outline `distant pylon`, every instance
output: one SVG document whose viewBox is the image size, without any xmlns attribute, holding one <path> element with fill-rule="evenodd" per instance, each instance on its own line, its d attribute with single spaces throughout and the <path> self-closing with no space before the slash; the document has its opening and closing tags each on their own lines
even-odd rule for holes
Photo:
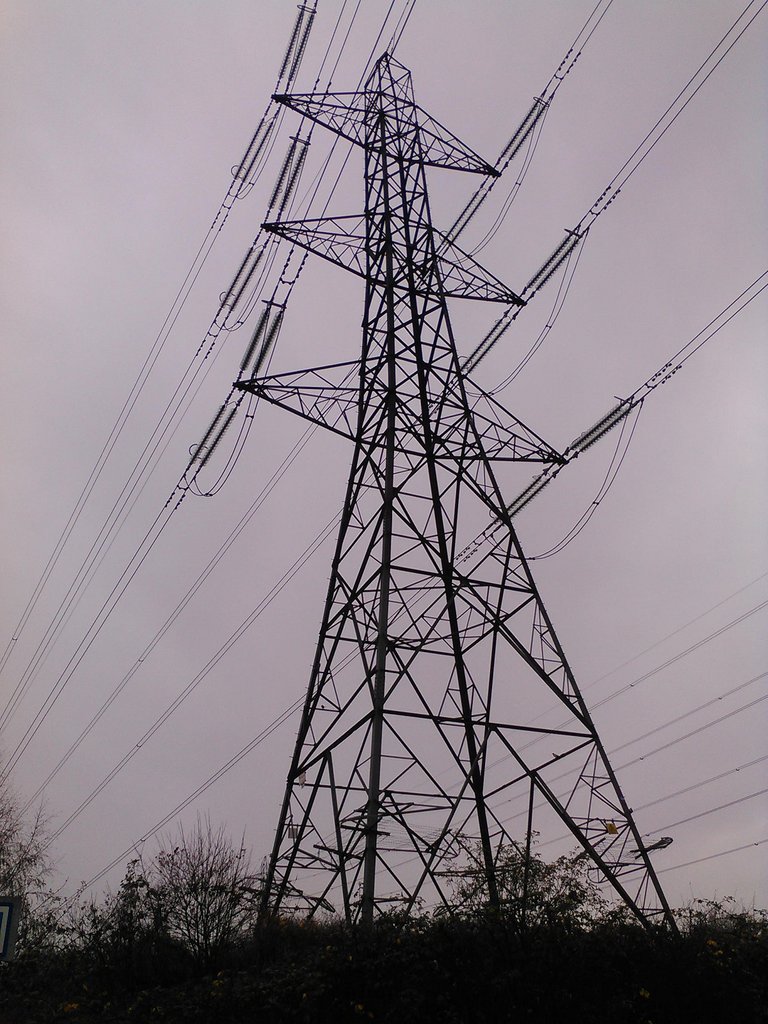
<svg viewBox="0 0 768 1024">
<path fill-rule="evenodd" d="M 365 278 L 362 356 L 356 361 L 249 380 L 239 386 L 352 440 L 352 461 L 318 644 L 266 879 L 264 912 L 327 910 L 368 923 L 385 908 L 451 904 L 449 882 L 470 846 L 477 854 L 489 903 L 499 906 L 496 862 L 505 845 L 529 852 L 536 832 L 568 831 L 600 874 L 642 921 L 672 920 L 668 904 L 544 606 L 506 509 L 500 481 L 518 462 L 557 463 L 562 456 L 462 373 L 447 308 L 449 296 L 522 305 L 518 296 L 432 227 L 425 171 L 427 165 L 495 175 L 489 165 L 414 104 L 410 73 L 387 54 L 379 59 L 362 92 L 277 96 L 279 101 L 359 145 L 365 154 L 365 215 L 272 224 L 266 228 Z M 505 539 L 473 561 L 455 558 L 490 517 Z M 510 800 L 524 796 L 522 813 L 510 815 Z"/>
</svg>

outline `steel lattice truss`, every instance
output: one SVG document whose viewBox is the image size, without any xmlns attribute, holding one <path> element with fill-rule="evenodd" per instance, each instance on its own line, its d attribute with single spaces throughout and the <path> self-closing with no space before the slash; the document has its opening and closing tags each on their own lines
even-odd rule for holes
<svg viewBox="0 0 768 1024">
<path fill-rule="evenodd" d="M 529 850 L 535 833 L 569 832 L 599 873 L 643 921 L 670 916 L 664 895 L 537 589 L 506 508 L 499 479 L 515 462 L 558 463 L 563 457 L 461 373 L 446 302 L 448 295 L 518 304 L 521 299 L 432 228 L 425 173 L 427 164 L 493 175 L 494 169 L 414 105 L 410 72 L 384 54 L 361 92 L 280 96 L 281 102 L 356 143 L 364 150 L 366 203 L 364 217 L 273 223 L 269 229 L 364 277 L 366 286 L 361 360 L 246 381 L 239 386 L 353 440 L 352 462 L 317 649 L 266 881 L 265 911 L 329 910 L 367 922 L 385 908 L 449 904 L 449 879 L 465 866 L 468 850 L 480 868 L 489 902 L 499 904 L 495 865 L 504 847 Z M 469 563 L 455 558 L 476 531 L 478 518 L 499 524 L 504 541 Z M 510 816 L 511 798 L 523 795 L 522 813 Z M 557 725 L 536 724 L 554 713 Z"/>
</svg>

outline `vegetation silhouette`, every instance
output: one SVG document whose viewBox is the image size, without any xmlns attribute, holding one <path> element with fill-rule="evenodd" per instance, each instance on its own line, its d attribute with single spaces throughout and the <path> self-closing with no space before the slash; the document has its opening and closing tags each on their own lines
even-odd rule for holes
<svg viewBox="0 0 768 1024">
<path fill-rule="evenodd" d="M 72 906 L 45 890 L 40 821 L 13 832 L 12 802 L 1 804 L 10 824 L 3 824 L 1 863 L 24 865 L 32 897 L 27 902 L 26 938 L 15 961 L 0 966 L 0 1024 L 33 1024 L 155 1021 L 221 1024 L 367 1021 L 466 1024 L 498 1022 L 672 1024 L 768 1021 L 768 921 L 764 912 L 737 908 L 732 901 L 696 901 L 677 913 L 681 934 L 675 937 L 668 929 L 647 930 L 605 900 L 589 880 L 584 861 L 575 856 L 548 863 L 536 852 L 512 845 L 498 854 L 501 908 L 490 911 L 471 845 L 466 848 L 465 866 L 448 879 L 452 912 L 382 915 L 372 928 L 349 926 L 329 916 L 322 920 L 280 916 L 258 921 L 259 875 L 252 870 L 244 842 L 233 843 L 224 829 L 201 817 L 192 830 L 165 837 L 154 857 L 132 859 L 116 892 Z"/>
</svg>

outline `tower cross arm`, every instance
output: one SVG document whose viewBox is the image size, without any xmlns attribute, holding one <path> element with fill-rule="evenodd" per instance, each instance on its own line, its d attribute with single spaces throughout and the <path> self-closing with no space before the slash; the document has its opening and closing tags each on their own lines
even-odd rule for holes
<svg viewBox="0 0 768 1024">
<path fill-rule="evenodd" d="M 273 375 L 269 375 L 236 382 L 236 389 L 250 393 L 341 436 L 351 439 L 355 438 L 359 399 L 357 379 L 359 372 L 359 360 Z"/>
<path fill-rule="evenodd" d="M 461 298 L 503 303 L 509 306 L 521 306 L 526 303 L 519 295 L 442 234 L 433 230 L 437 245 L 410 254 L 414 268 L 412 277 L 393 278 L 391 287 L 401 291 L 415 290 L 416 294 L 427 295 L 435 288 L 431 267 L 436 261 L 443 294 L 449 298 Z M 372 275 L 366 262 L 367 248 L 364 215 L 354 215 L 292 221 L 268 222 L 262 225 L 265 231 L 279 236 L 375 284 L 383 284 L 383 279 Z M 393 248 L 405 266 L 405 254 L 402 243 L 395 242 Z"/>
<path fill-rule="evenodd" d="M 273 94 L 273 100 L 293 110 L 363 148 L 372 147 L 367 132 L 372 100 L 377 96 L 374 91 L 294 94 Z M 406 131 L 419 130 L 421 144 L 418 162 L 424 165 L 500 177 L 500 172 L 435 119 L 412 101 L 398 97 L 398 123 L 404 125 Z M 406 162 L 416 162 L 414 156 Z"/>
</svg>

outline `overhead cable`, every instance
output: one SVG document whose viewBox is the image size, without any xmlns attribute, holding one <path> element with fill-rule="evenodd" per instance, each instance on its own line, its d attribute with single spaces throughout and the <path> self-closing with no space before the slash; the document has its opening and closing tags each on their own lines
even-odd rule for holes
<svg viewBox="0 0 768 1024">
<path fill-rule="evenodd" d="M 77 807 L 51 835 L 46 843 L 46 849 L 59 837 L 128 764 L 139 751 L 169 719 L 207 676 L 223 657 L 240 639 L 282 591 L 330 535 L 338 523 L 340 517 L 334 516 L 319 532 L 284 574 L 270 589 L 257 605 L 219 648 L 206 664 L 153 722 L 142 735 L 90 793 L 85 797 Z"/>
<path fill-rule="evenodd" d="M 149 552 L 158 539 L 160 534 L 167 524 L 168 520 L 172 514 L 180 505 L 187 491 L 182 488 L 187 488 L 190 482 L 185 472 L 176 489 L 166 503 L 164 510 L 157 516 L 128 565 L 124 570 L 119 579 L 110 592 L 107 599 L 102 606 L 85 635 L 67 664 L 64 671 L 59 677 L 51 689 L 43 704 L 38 711 L 29 727 L 14 751 L 9 762 L 9 767 L 15 764 L 26 749 L 55 704 L 64 688 L 92 644 L 114 609 L 125 590 L 136 574 L 143 563 Z M 204 356 L 206 360 L 213 350 L 218 331 L 226 322 L 226 317 L 222 320 L 218 313 L 213 326 L 206 335 L 205 339 L 198 350 L 198 355 L 202 350 L 206 342 L 210 342 L 210 345 Z M 228 417 L 223 426 L 219 428 L 219 434 L 213 434 L 207 458 L 204 453 L 201 461 L 207 461 L 221 438 L 223 429 L 226 429 L 232 421 L 232 417 L 229 413 Z M 286 277 L 286 270 L 285 267 L 277 287 L 283 282 L 287 281 L 290 290 L 294 286 L 298 278 L 301 268 L 304 264 L 304 259 L 302 259 L 299 270 L 292 280 L 288 281 Z M 122 511 L 136 486 L 135 482 L 128 491 L 128 495 L 122 505 L 121 510 Z M 345 36 L 345 43 L 348 36 L 359 7 L 359 2 L 347 31 L 347 36 Z M 164 435 L 161 435 L 150 454 L 155 455 Z M 173 504 L 174 495 L 182 487 L 181 496 L 175 504 Z M 171 510 L 161 523 L 158 529 L 158 524 L 169 505 Z M 377 41 L 381 34 L 390 12 L 388 12 L 377 37 Z M 236 275 L 235 281 L 243 274 L 244 266 L 242 263 L 240 269 Z M 100 547 L 94 554 L 89 567 L 93 565 L 94 560 L 99 556 Z M 343 42 L 336 61 L 337 65 L 340 58 L 344 43 Z M 333 39 L 333 35 L 326 52 L 326 56 L 328 55 Z M 223 299 L 228 296 L 224 294 L 220 308 L 226 308 Z M 106 541 L 105 537 L 102 541 L 101 536 L 96 539 L 101 541 L 102 548 Z M 191 382 L 184 393 L 183 398 L 188 394 L 191 384 Z M 63 620 L 63 612 L 57 623 L 60 626 Z M 210 371 L 212 362 L 209 363 L 205 376 Z M 242 292 L 244 285 L 239 287 L 238 298 Z M 236 300 L 231 302 L 230 311 L 236 304 Z M 250 251 L 253 254 L 256 244 L 255 242 Z M 211 437 L 212 432 L 209 427 L 208 437 Z M 184 410 L 185 413 L 189 406 L 189 401 Z M 142 454 L 146 453 L 149 442 Z M 166 442 L 166 448 L 170 440 L 170 436 Z M 202 383 L 202 380 L 197 386 L 198 390 Z M 128 486 L 128 484 L 124 487 L 123 494 Z M 286 262 L 286 269 L 290 256 Z M 217 352 L 213 358 L 215 362 Z M 231 294 L 234 288 L 230 288 Z M 69 593 L 72 594 L 72 586 Z M 131 482 L 131 478 L 129 478 L 129 485 Z M 180 388 L 177 388 L 177 395 Z M 202 467 L 198 466 L 198 471 Z M 198 452 L 201 446 L 198 446 Z M 178 411 L 179 405 L 176 406 Z M 318 188 L 320 183 L 318 180 Z M 175 434 L 176 427 L 173 432 Z"/>
<path fill-rule="evenodd" d="M 678 826 L 683 825 L 748 801 L 768 793 L 768 787 L 760 790 L 738 797 L 720 805 L 697 813 L 676 821 L 668 823 L 663 826 L 644 833 L 643 836 L 652 836 L 659 832 L 665 831 Z"/>
<path fill-rule="evenodd" d="M 663 745 L 648 752 L 642 756 L 618 766 L 614 771 L 617 773 L 642 761 L 646 761 L 659 753 L 672 747 L 737 715 L 749 710 L 768 699 L 768 693 L 730 712 L 724 714 L 685 734 L 674 739 Z M 567 771 L 547 780 L 547 784 L 551 785 L 567 777 L 571 773 Z M 502 820 L 505 824 L 528 813 L 526 808 Z M 500 802 L 500 806 L 518 799 L 520 794 Z M 560 797 L 568 797 L 568 792 Z M 501 759 L 494 763 L 499 764 Z"/>
<path fill-rule="evenodd" d="M 657 798 L 642 805 L 635 809 L 639 811 L 688 793 L 721 780 L 734 774 L 739 773 L 765 761 L 768 760 L 768 754 L 751 760 L 733 768 L 726 770 L 708 778 L 698 781 L 664 796 Z"/>
<path fill-rule="evenodd" d="M 247 744 L 175 807 L 149 829 L 137 840 L 119 854 L 108 864 L 89 880 L 81 885 L 70 902 L 75 902 L 85 891 L 96 883 L 140 846 L 155 835 L 211 786 L 238 764 L 241 760 L 266 739 L 296 711 L 301 707 L 304 699 L 302 695 Z"/>
<path fill-rule="evenodd" d="M 258 235 L 235 275 L 229 288 L 220 298 L 219 308 L 209 329 L 194 355 L 111 510 L 21 677 L 15 686 L 0 718 L 0 730 L 7 723 L 39 671 L 68 618 L 74 602 L 78 602 L 98 566 L 105 547 L 109 545 L 135 503 L 128 505 L 142 478 L 152 471 L 177 429 L 181 419 L 191 404 L 187 397 L 204 367 L 205 371 L 192 397 L 196 394 L 216 359 L 218 352 L 209 360 L 217 339 L 222 330 L 230 330 L 229 322 L 267 249 L 275 249 L 272 238 L 262 242 Z M 76 667 L 106 621 L 125 589 L 121 585 L 128 572 L 133 579 L 132 567 L 135 559 L 141 564 L 165 526 L 165 521 L 154 536 L 162 512 L 153 522 L 140 545 L 73 655 Z M 12 757 L 13 764 L 34 735 L 71 675 L 68 671 L 72 659 L 36 714 Z M 196 471 L 200 471 L 209 460 L 233 421 L 240 401 L 232 407 L 225 403 L 219 414 L 226 417 L 199 460 Z M 284 164 L 293 189 L 297 183 L 303 159 L 301 155 L 295 167 L 292 160 Z M 171 505 L 171 515 L 179 506 L 183 497 L 173 504 L 178 486 L 165 505 Z M 97 621 L 117 589 L 118 595 L 101 622 Z M 206 434 L 206 442 L 218 422 L 218 418 Z M 188 482 L 189 466 L 179 483 Z M 291 155 L 304 139 L 293 142 Z M 280 185 L 282 190 L 285 175 L 281 172 Z M 198 359 L 198 366 L 187 381 Z M 95 629 L 95 634 L 89 639 L 89 633 Z"/>
<path fill-rule="evenodd" d="M 556 478 L 562 470 L 623 422 L 654 390 L 670 381 L 689 359 L 714 337 L 768 288 L 768 270 L 761 273 L 669 359 L 660 368 L 629 396 L 620 400 L 594 424 L 575 439 L 564 449 L 561 460 L 546 467 L 507 507 L 510 518 L 516 516 Z M 474 555 L 486 542 L 491 541 L 500 529 L 500 524 L 492 524 L 475 537 L 457 556 L 458 563 Z"/>
<path fill-rule="evenodd" d="M 653 800 L 633 808 L 633 812 L 639 812 L 680 796 L 702 788 L 768 760 L 768 755 L 764 755 L 705 779 L 701 780 L 668 794 L 658 797 Z M 570 833 L 565 833 L 539 844 L 541 848 L 572 838 Z M 673 825 L 668 825 L 644 834 L 648 836 L 660 831 L 673 827 Z M 713 813 L 715 809 L 704 813 Z M 730 803 L 723 806 L 732 806 Z M 682 824 L 681 821 L 673 824 Z M 738 799 L 735 803 L 742 802 Z"/>
<path fill-rule="evenodd" d="M 0 673 L 4 668 L 28 621 L 68 541 L 93 490 L 156 363 L 217 238 L 223 228 L 238 190 L 234 189 L 234 183 L 248 177 L 261 150 L 252 154 L 256 139 L 270 134 L 274 126 L 273 119 L 267 131 L 269 107 L 259 123 L 250 145 L 238 167 L 234 168 L 232 182 L 175 296 L 170 309 L 145 358 L 92 469 L 55 545 L 0 659 Z M 248 173 L 242 174 L 245 162 L 249 160 Z M 282 68 L 277 80 L 276 89 L 280 87 Z"/>
<path fill-rule="evenodd" d="M 501 211 L 484 237 L 471 251 L 470 255 L 475 255 L 488 243 L 506 217 L 521 187 L 531 163 L 546 116 L 561 84 L 573 69 L 587 43 L 611 7 L 613 0 L 599 0 L 596 4 L 563 58 L 542 91 L 536 98 L 493 165 L 498 174 L 482 181 L 446 234 L 446 240 L 455 241 L 468 225 L 488 197 L 501 176 L 527 143 L 529 147 L 522 169 L 502 205 Z"/>
<path fill-rule="evenodd" d="M 638 677 L 630 683 L 622 686 L 591 706 L 593 711 L 631 690 L 702 647 L 752 616 L 768 605 L 768 600 L 756 606 L 710 633 L 697 642 Z M 761 673 L 729 691 L 728 695 L 765 678 L 766 673 Z M 530 720 L 527 724 L 532 726 L 546 716 L 546 711 Z M 522 752 L 541 740 L 537 737 L 531 740 L 521 748 Z M 507 754 L 493 763 L 490 767 L 507 760 L 510 755 Z M 553 728 L 564 728 L 569 720 L 562 720 Z M 709 706 L 717 701 L 713 700 L 705 703 L 702 707 Z M 687 713 L 680 717 L 687 717 Z M 658 730 L 651 730 L 650 734 Z"/>
<path fill-rule="evenodd" d="M 663 873 L 688 867 L 748 849 L 756 847 L 768 842 L 768 837 L 708 855 L 664 868 L 656 869 L 657 874 Z"/>
<path fill-rule="evenodd" d="M 305 432 L 272 475 L 223 543 L 209 561 L 160 628 L 145 647 L 132 666 L 117 684 L 58 762 L 24 805 L 22 813 L 26 812 L 37 800 L 70 759 L 133 677 L 144 665 L 160 642 L 249 523 L 261 507 L 275 486 L 306 445 L 313 431 L 310 426 Z"/>
<path fill-rule="evenodd" d="M 768 3 L 763 0 L 745 24 L 741 24 L 758 0 L 750 1 L 638 145 L 614 175 L 600 195 L 574 228 L 566 230 L 565 237 L 519 293 L 528 302 L 549 280 L 583 239 L 599 216 L 617 199 L 623 187 L 640 166 Z M 517 318 L 524 306 L 513 306 L 504 312 L 485 337 L 462 363 L 462 371 L 470 373 L 488 354 Z"/>
</svg>

